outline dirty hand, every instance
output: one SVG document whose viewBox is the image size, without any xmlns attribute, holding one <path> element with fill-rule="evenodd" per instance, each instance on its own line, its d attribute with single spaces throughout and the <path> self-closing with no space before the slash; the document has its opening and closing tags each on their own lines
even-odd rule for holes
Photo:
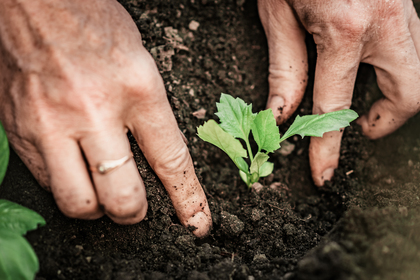
<svg viewBox="0 0 420 280">
<path fill-rule="evenodd" d="M 354 1 L 334 0 L 259 0 L 259 14 L 268 39 L 269 53 L 269 97 L 267 107 L 272 109 L 279 124 L 285 121 L 295 111 L 303 96 L 307 82 L 308 67 L 304 28 L 313 35 L 317 48 L 318 56 L 315 75 L 313 103 L 313 114 L 321 114 L 350 107 L 357 70 L 360 62 L 372 64 L 376 72 L 378 85 L 385 96 L 373 105 L 369 112 L 358 120 L 363 129 L 364 134 L 373 139 L 384 136 L 394 131 L 420 110 L 420 65 L 418 53 L 420 53 L 420 22 L 411 0 L 375 0 L 371 1 L 359 0 Z M 316 185 L 321 186 L 325 180 L 330 180 L 338 163 L 342 132 L 331 132 L 325 134 L 323 138 L 312 138 L 309 152 L 312 176 Z"/>
<path fill-rule="evenodd" d="M 115 0 L 62 0 L 5 0 L 0 2 L 0 117 L 12 146 L 42 186 L 51 190 L 61 211 L 69 217 L 88 219 L 94 219 L 106 214 L 117 223 L 126 224 L 137 223 L 145 217 L 147 210 L 146 192 L 135 162 L 132 158 L 110 173 L 89 172 L 88 166 L 96 166 L 103 161 L 120 159 L 131 154 L 126 132 L 130 130 L 136 138 L 146 158 L 167 189 L 182 224 L 198 228 L 193 232 L 198 236 L 206 235 L 211 225 L 211 218 L 205 195 L 196 177 L 190 155 L 181 135 L 167 99 L 164 85 L 153 60 L 142 45 L 141 36 L 127 12 Z"/>
</svg>

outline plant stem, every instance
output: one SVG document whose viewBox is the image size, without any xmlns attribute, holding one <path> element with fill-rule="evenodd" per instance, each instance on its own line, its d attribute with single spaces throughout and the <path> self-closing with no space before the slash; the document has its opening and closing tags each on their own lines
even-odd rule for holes
<svg viewBox="0 0 420 280">
<path fill-rule="evenodd" d="M 250 142 L 246 140 L 246 142 L 245 140 L 246 144 L 250 160 L 251 164 L 253 160 L 254 159 L 251 147 L 249 143 Z"/>
</svg>

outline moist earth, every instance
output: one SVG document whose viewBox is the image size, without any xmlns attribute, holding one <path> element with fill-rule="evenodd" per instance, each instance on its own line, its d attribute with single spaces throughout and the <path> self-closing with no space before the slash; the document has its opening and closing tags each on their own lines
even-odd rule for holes
<svg viewBox="0 0 420 280">
<path fill-rule="evenodd" d="M 253 104 L 254 112 L 264 109 L 268 91 L 268 53 L 265 36 L 258 17 L 256 1 L 234 0 L 163 0 L 151 1 L 121 0 L 121 4 L 127 9 L 141 32 L 144 45 L 153 54 L 163 78 L 169 99 L 180 128 L 188 140 L 196 171 L 208 198 L 214 225 L 210 235 L 203 239 L 198 239 L 180 225 L 165 189 L 147 163 L 132 136 L 128 135 L 139 171 L 145 183 L 149 205 L 145 220 L 136 225 L 122 226 L 114 223 L 106 217 L 93 221 L 69 219 L 59 211 L 51 194 L 41 189 L 20 159 L 12 152 L 8 172 L 0 191 L 0 197 L 19 203 L 40 213 L 47 220 L 47 225 L 26 235 L 39 257 L 40 269 L 35 279 L 205 279 L 420 279 L 420 217 L 419 213 L 420 165 L 420 116 L 416 116 L 394 134 L 376 141 L 370 141 L 363 136 L 359 127 L 355 124 L 345 130 L 341 150 L 340 163 L 333 180 L 321 188 L 315 187 L 311 179 L 308 158 L 309 138 L 294 137 L 270 158 L 276 168 L 273 174 L 261 180 L 258 188 L 249 189 L 241 180 L 235 166 L 223 152 L 199 139 L 195 128 L 209 119 L 215 119 L 215 104 L 222 92 L 237 96 Z M 363 115 L 375 100 L 381 97 L 372 67 L 361 65 L 355 87 L 352 109 Z M 279 128 L 283 134 L 296 115 L 311 114 L 313 81 L 316 58 L 314 43 L 308 34 L 307 42 L 309 61 L 309 84 L 302 102 L 292 119 Z"/>
</svg>

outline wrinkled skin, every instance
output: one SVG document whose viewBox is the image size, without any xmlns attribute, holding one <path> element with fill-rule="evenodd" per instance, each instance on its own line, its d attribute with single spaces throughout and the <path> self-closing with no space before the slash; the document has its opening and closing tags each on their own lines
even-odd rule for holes
<svg viewBox="0 0 420 280">
<path fill-rule="evenodd" d="M 307 82 L 307 55 L 305 43 L 305 29 L 313 35 L 317 48 L 318 57 L 316 67 L 313 100 L 313 114 L 321 114 L 351 107 L 351 99 L 358 66 L 362 62 L 373 65 L 377 76 L 377 81 L 384 97 L 373 105 L 368 113 L 358 119 L 365 135 L 374 140 L 393 132 L 420 110 L 420 65 L 419 61 L 420 47 L 420 23 L 412 2 L 408 0 L 349 0 L 259 0 L 259 12 L 267 37 L 269 49 L 269 97 L 267 107 L 272 109 L 279 124 L 285 121 L 295 111 L 303 96 Z M 342 132 L 331 132 L 325 134 L 323 138 L 312 137 L 309 152 L 312 176 L 316 185 L 322 186 L 326 180 L 330 180 L 338 163 Z"/>
<path fill-rule="evenodd" d="M 211 226 L 211 217 L 206 198 L 195 174 L 191 158 L 179 130 L 168 101 L 162 79 L 152 58 L 142 45 L 141 36 L 129 15 L 115 0 L 2 0 L 0 4 L 0 117 L 12 146 L 42 186 L 52 191 L 57 204 L 65 215 L 76 218 L 94 219 L 106 214 L 117 223 L 132 224 L 141 221 L 147 213 L 146 192 L 135 162 L 131 160 L 112 172 L 104 175 L 92 173 L 92 181 L 86 165 L 96 166 L 100 161 L 119 159 L 131 153 L 126 133 L 128 128 L 136 138 L 146 158 L 168 191 L 180 220 L 186 226 L 193 226 L 197 228 L 194 232 L 197 236 L 206 236 Z"/>
</svg>

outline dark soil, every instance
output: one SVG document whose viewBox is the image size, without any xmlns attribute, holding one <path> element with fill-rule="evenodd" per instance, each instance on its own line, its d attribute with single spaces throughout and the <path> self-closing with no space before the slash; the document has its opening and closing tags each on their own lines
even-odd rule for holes
<svg viewBox="0 0 420 280">
<path fill-rule="evenodd" d="M 14 201 L 37 211 L 46 219 L 47 225 L 26 235 L 40 259 L 40 270 L 37 279 L 248 279 L 420 279 L 420 138 L 420 116 L 415 117 L 396 133 L 377 141 L 370 141 L 363 137 L 359 128 L 354 124 L 345 131 L 341 152 L 340 165 L 332 182 L 328 182 L 324 188 L 317 189 L 311 181 L 308 158 L 309 139 L 293 138 L 290 142 L 294 147 L 288 156 L 276 151 L 271 160 L 275 165 L 275 173 L 261 181 L 263 188 L 259 191 L 248 189 L 240 179 L 236 167 L 222 151 L 196 138 L 196 127 L 214 116 L 215 104 L 222 91 L 254 103 L 254 110 L 264 109 L 268 91 L 267 76 L 267 47 L 263 30 L 258 17 L 256 1 L 232 0 L 163 0 L 155 1 L 127 0 L 121 2 L 132 16 L 142 34 L 145 46 L 155 57 L 164 80 L 170 101 L 181 129 L 187 138 L 197 173 L 207 194 L 213 217 L 214 227 L 210 236 L 202 240 L 196 238 L 185 228 L 181 226 L 164 188 L 148 165 L 133 138 L 129 136 L 141 176 L 145 182 L 150 207 L 146 219 L 139 224 L 128 226 L 117 225 L 106 217 L 93 221 L 74 220 L 64 217 L 56 206 L 51 194 L 41 189 L 19 158 L 13 152 L 7 175 L 0 191 L 0 197 Z M 363 114 L 380 94 L 375 84 L 373 70 L 364 64 L 360 71 L 354 94 L 353 109 Z M 302 115 L 310 114 L 315 57 L 313 41 L 308 38 L 311 77 L 305 98 L 296 112 Z M 202 108 L 206 110 L 205 119 L 198 119 L 191 114 Z M 188 29 L 192 19 L 200 24 L 196 32 Z M 283 133 L 289 125 L 290 121 L 279 128 Z"/>
</svg>

